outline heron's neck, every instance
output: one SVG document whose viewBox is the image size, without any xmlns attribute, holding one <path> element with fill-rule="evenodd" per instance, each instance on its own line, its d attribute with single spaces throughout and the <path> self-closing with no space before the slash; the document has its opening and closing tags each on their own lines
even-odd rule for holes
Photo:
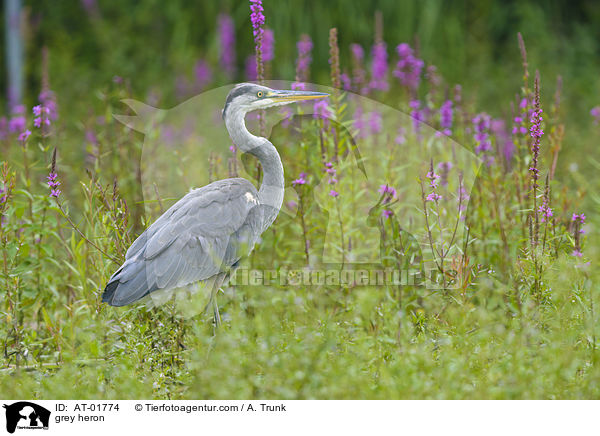
<svg viewBox="0 0 600 436">
<path fill-rule="evenodd" d="M 226 124 L 227 129 L 234 144 L 241 150 L 249 153 L 258 158 L 263 170 L 263 179 L 259 191 L 259 199 L 261 204 L 268 206 L 265 221 L 265 229 L 274 221 L 282 205 L 284 192 L 284 175 L 283 166 L 279 155 L 275 147 L 265 138 L 256 136 L 252 134 L 247 130 L 244 119 L 245 113 L 240 111 L 227 113 Z"/>
</svg>

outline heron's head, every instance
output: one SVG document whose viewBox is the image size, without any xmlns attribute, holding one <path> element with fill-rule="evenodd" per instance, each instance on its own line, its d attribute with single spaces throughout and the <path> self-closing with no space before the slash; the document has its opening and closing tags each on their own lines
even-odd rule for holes
<svg viewBox="0 0 600 436">
<path fill-rule="evenodd" d="M 319 92 L 305 91 L 275 90 L 261 85 L 247 83 L 243 83 L 238 85 L 233 89 L 228 94 L 223 112 L 223 119 L 226 119 L 231 113 L 236 112 L 240 113 L 244 115 L 249 112 L 270 107 L 288 104 L 299 101 L 324 98 L 329 94 Z"/>
</svg>

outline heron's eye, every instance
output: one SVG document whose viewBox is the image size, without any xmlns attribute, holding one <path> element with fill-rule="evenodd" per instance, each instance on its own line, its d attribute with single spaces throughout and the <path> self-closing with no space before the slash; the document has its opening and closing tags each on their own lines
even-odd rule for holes
<svg viewBox="0 0 600 436">
<path fill-rule="evenodd" d="M 257 97 L 260 98 L 262 98 L 264 94 L 263 93 L 262 91 L 258 91 L 257 93 Z"/>
</svg>

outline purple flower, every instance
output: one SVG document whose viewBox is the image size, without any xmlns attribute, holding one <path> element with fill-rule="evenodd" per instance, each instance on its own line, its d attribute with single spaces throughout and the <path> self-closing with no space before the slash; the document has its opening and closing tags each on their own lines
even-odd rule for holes
<svg viewBox="0 0 600 436">
<path fill-rule="evenodd" d="M 426 196 L 426 201 L 431 202 L 435 202 L 437 203 L 443 197 L 435 192 L 433 192 Z"/>
<path fill-rule="evenodd" d="M 541 127 L 541 124 L 543 120 L 542 115 L 543 110 L 541 109 L 540 100 L 539 78 L 539 74 L 536 73 L 534 84 L 534 109 L 531 114 L 530 119 L 530 133 L 532 140 L 531 144 L 532 164 L 529 170 L 530 170 L 534 189 L 534 196 L 537 185 L 537 181 L 539 177 L 538 161 L 541 138 L 544 132 Z"/>
<path fill-rule="evenodd" d="M 44 90 L 39 94 L 38 99 L 47 112 L 46 112 L 50 119 L 51 120 L 55 121 L 58 117 L 57 107 L 55 95 L 53 91 L 49 90 Z"/>
<path fill-rule="evenodd" d="M 340 76 L 341 81 L 342 81 L 343 88 L 346 92 L 347 91 L 351 90 L 351 80 L 347 73 L 342 73 Z"/>
<path fill-rule="evenodd" d="M 451 100 L 447 100 L 440 106 L 440 125 L 445 135 L 450 135 L 451 133 L 450 127 L 452 127 L 453 119 L 453 103 Z"/>
<path fill-rule="evenodd" d="M 219 62 L 221 67 L 229 77 L 235 72 L 235 61 L 236 57 L 235 52 L 235 30 L 234 23 L 230 15 L 224 14 L 220 14 L 218 20 L 218 26 L 220 49 L 220 55 Z"/>
<path fill-rule="evenodd" d="M 262 27 L 265 22 L 264 10 L 262 4 L 262 0 L 250 0 L 251 17 L 251 22 L 253 29 L 253 34 L 255 39 L 260 36 L 264 33 Z"/>
<path fill-rule="evenodd" d="M 48 186 L 51 190 L 50 196 L 54 198 L 58 198 L 61 192 L 58 188 L 59 187 L 61 183 L 57 180 L 57 173 L 53 171 L 51 171 L 49 175 L 47 177 L 47 182 Z"/>
<path fill-rule="evenodd" d="M 541 222 L 544 222 L 549 221 L 550 218 L 553 217 L 553 213 L 552 209 L 548 206 L 546 202 L 543 203 L 543 204 L 538 207 L 538 212 L 542 214 Z"/>
<path fill-rule="evenodd" d="M 263 47 L 262 45 L 263 53 L 263 61 L 268 62 L 272 61 L 274 58 L 274 35 L 273 30 L 269 29 L 265 29 L 263 36 Z"/>
<path fill-rule="evenodd" d="M 364 56 L 364 51 L 362 47 L 358 44 L 351 44 L 350 48 L 352 53 L 353 73 L 353 81 L 355 85 L 355 91 L 359 92 L 364 91 L 368 92 L 368 88 L 364 90 L 360 89 L 366 82 L 366 73 L 363 66 Z"/>
<path fill-rule="evenodd" d="M 386 91 L 390 88 L 387 79 L 388 62 L 387 59 L 387 50 L 385 42 L 377 42 L 372 49 L 372 58 L 371 79 L 370 88 L 375 90 Z"/>
<path fill-rule="evenodd" d="M 340 195 L 339 194 L 338 192 L 334 190 L 330 190 L 329 195 L 335 198 L 336 198 Z"/>
<path fill-rule="evenodd" d="M 208 63 L 201 59 L 195 63 L 194 70 L 196 83 L 200 91 L 201 91 L 211 82 L 212 78 L 212 72 L 210 67 Z"/>
<path fill-rule="evenodd" d="M 477 144 L 475 148 L 475 153 L 482 156 L 487 165 L 490 166 L 494 158 L 486 152 L 492 151 L 492 146 L 489 131 L 491 123 L 491 119 L 489 115 L 485 113 L 480 113 L 473 118 L 472 122 L 474 126 L 474 138 Z"/>
<path fill-rule="evenodd" d="M 418 136 L 420 132 L 421 123 L 425 121 L 425 109 L 420 109 L 421 103 L 419 100 L 411 100 L 409 104 L 412 110 L 410 115 L 413 119 L 413 127 Z"/>
<path fill-rule="evenodd" d="M 593 107 L 590 111 L 591 116 L 594 117 L 594 122 L 595 124 L 599 124 L 600 122 L 600 106 Z"/>
<path fill-rule="evenodd" d="M 526 98 L 522 98 L 522 99 L 519 104 L 519 108 L 521 109 L 525 109 L 527 107 L 528 103 L 528 102 Z"/>
<path fill-rule="evenodd" d="M 296 74 L 295 81 L 292 85 L 292 89 L 297 90 L 305 90 L 304 82 L 308 81 L 309 73 L 309 68 L 312 60 L 311 53 L 313 46 L 311 38 L 307 35 L 303 34 L 297 44 L 298 56 L 296 63 Z"/>
<path fill-rule="evenodd" d="M 580 257 L 580 259 L 583 255 L 583 254 L 580 250 L 576 249 L 574 249 L 571 254 L 571 255 L 575 257 Z"/>
<path fill-rule="evenodd" d="M 405 86 L 413 90 L 417 89 L 420 83 L 421 75 L 424 64 L 422 60 L 414 56 L 413 50 L 407 43 L 402 43 L 395 48 L 399 57 L 396 67 L 393 73 L 399 80 L 402 86 Z"/>
<path fill-rule="evenodd" d="M 578 222 L 578 220 L 581 224 L 585 224 L 586 217 L 584 213 L 580 214 L 577 214 L 573 213 L 572 217 L 572 221 L 574 222 Z"/>
<path fill-rule="evenodd" d="M 303 172 L 301 173 L 300 173 L 298 178 L 292 182 L 292 186 L 301 185 L 302 185 L 306 184 L 307 180 L 306 179 L 307 174 Z"/>
<path fill-rule="evenodd" d="M 351 44 L 350 48 L 351 48 L 352 53 L 353 57 L 357 60 L 361 60 L 361 62 L 364 58 L 364 50 L 361 45 L 357 44 Z"/>
<path fill-rule="evenodd" d="M 399 126 L 398 131 L 395 139 L 395 143 L 399 145 L 403 144 L 406 142 L 405 129 Z"/>
<path fill-rule="evenodd" d="M 372 134 L 376 134 L 381 132 L 382 128 L 382 117 L 381 113 L 377 111 L 373 111 L 370 115 L 369 120 L 369 127 Z"/>
<path fill-rule="evenodd" d="M 392 187 L 386 184 L 387 185 L 380 185 L 378 192 L 383 195 L 383 199 L 382 203 L 385 204 L 390 203 L 392 199 L 396 199 L 397 197 L 397 191 Z"/>
<path fill-rule="evenodd" d="M 386 219 L 387 219 L 394 214 L 393 213 L 391 210 L 384 209 L 382 212 L 382 216 Z"/>
<path fill-rule="evenodd" d="M 449 172 L 452 168 L 453 166 L 452 162 L 448 161 L 446 162 L 440 162 L 437 166 L 441 173 L 441 183 L 444 187 L 448 185 L 448 178 Z"/>
<path fill-rule="evenodd" d="M 26 119 L 23 115 L 18 115 L 11 118 L 8 123 L 8 128 L 11 133 L 23 132 L 25 130 L 26 124 Z"/>
<path fill-rule="evenodd" d="M 433 171 L 431 170 L 427 173 L 426 177 L 430 180 L 430 187 L 435 188 L 437 188 L 439 182 L 440 176 Z"/>
<path fill-rule="evenodd" d="M 21 133 L 18 137 L 18 140 L 24 143 L 28 138 L 31 134 L 31 131 L 29 130 L 25 130 L 25 131 Z"/>
<path fill-rule="evenodd" d="M 322 118 L 326 120 L 332 116 L 331 110 L 329 108 L 326 100 L 322 99 L 315 103 L 313 107 L 313 112 L 314 110 L 313 117 L 314 119 Z"/>
<path fill-rule="evenodd" d="M 41 105 L 34 106 L 32 110 L 35 117 L 34 120 L 34 126 L 38 128 L 42 128 L 42 125 L 50 126 L 50 121 L 49 116 L 50 112 L 49 108 L 44 106 L 40 104 Z"/>
<path fill-rule="evenodd" d="M 257 78 L 259 81 L 263 79 L 263 39 L 264 31 L 263 27 L 265 22 L 264 10 L 262 4 L 262 0 L 250 0 L 251 20 L 255 45 Z"/>
</svg>

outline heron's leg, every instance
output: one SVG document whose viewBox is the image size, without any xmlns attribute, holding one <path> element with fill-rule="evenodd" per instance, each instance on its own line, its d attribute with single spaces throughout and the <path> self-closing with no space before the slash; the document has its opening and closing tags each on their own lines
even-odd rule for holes
<svg viewBox="0 0 600 436">
<path fill-rule="evenodd" d="M 215 326 L 218 328 L 221 324 L 221 320 L 218 307 L 216 292 L 214 296 L 212 299 L 213 310 L 214 314 Z"/>
<path fill-rule="evenodd" d="M 227 276 L 228 275 L 224 273 L 220 273 L 215 279 L 212 290 L 211 295 L 211 303 L 213 310 L 214 315 L 215 331 L 216 334 L 216 329 L 220 327 L 221 323 L 221 318 L 219 312 L 217 298 L 217 294 L 220 288 Z"/>
</svg>

